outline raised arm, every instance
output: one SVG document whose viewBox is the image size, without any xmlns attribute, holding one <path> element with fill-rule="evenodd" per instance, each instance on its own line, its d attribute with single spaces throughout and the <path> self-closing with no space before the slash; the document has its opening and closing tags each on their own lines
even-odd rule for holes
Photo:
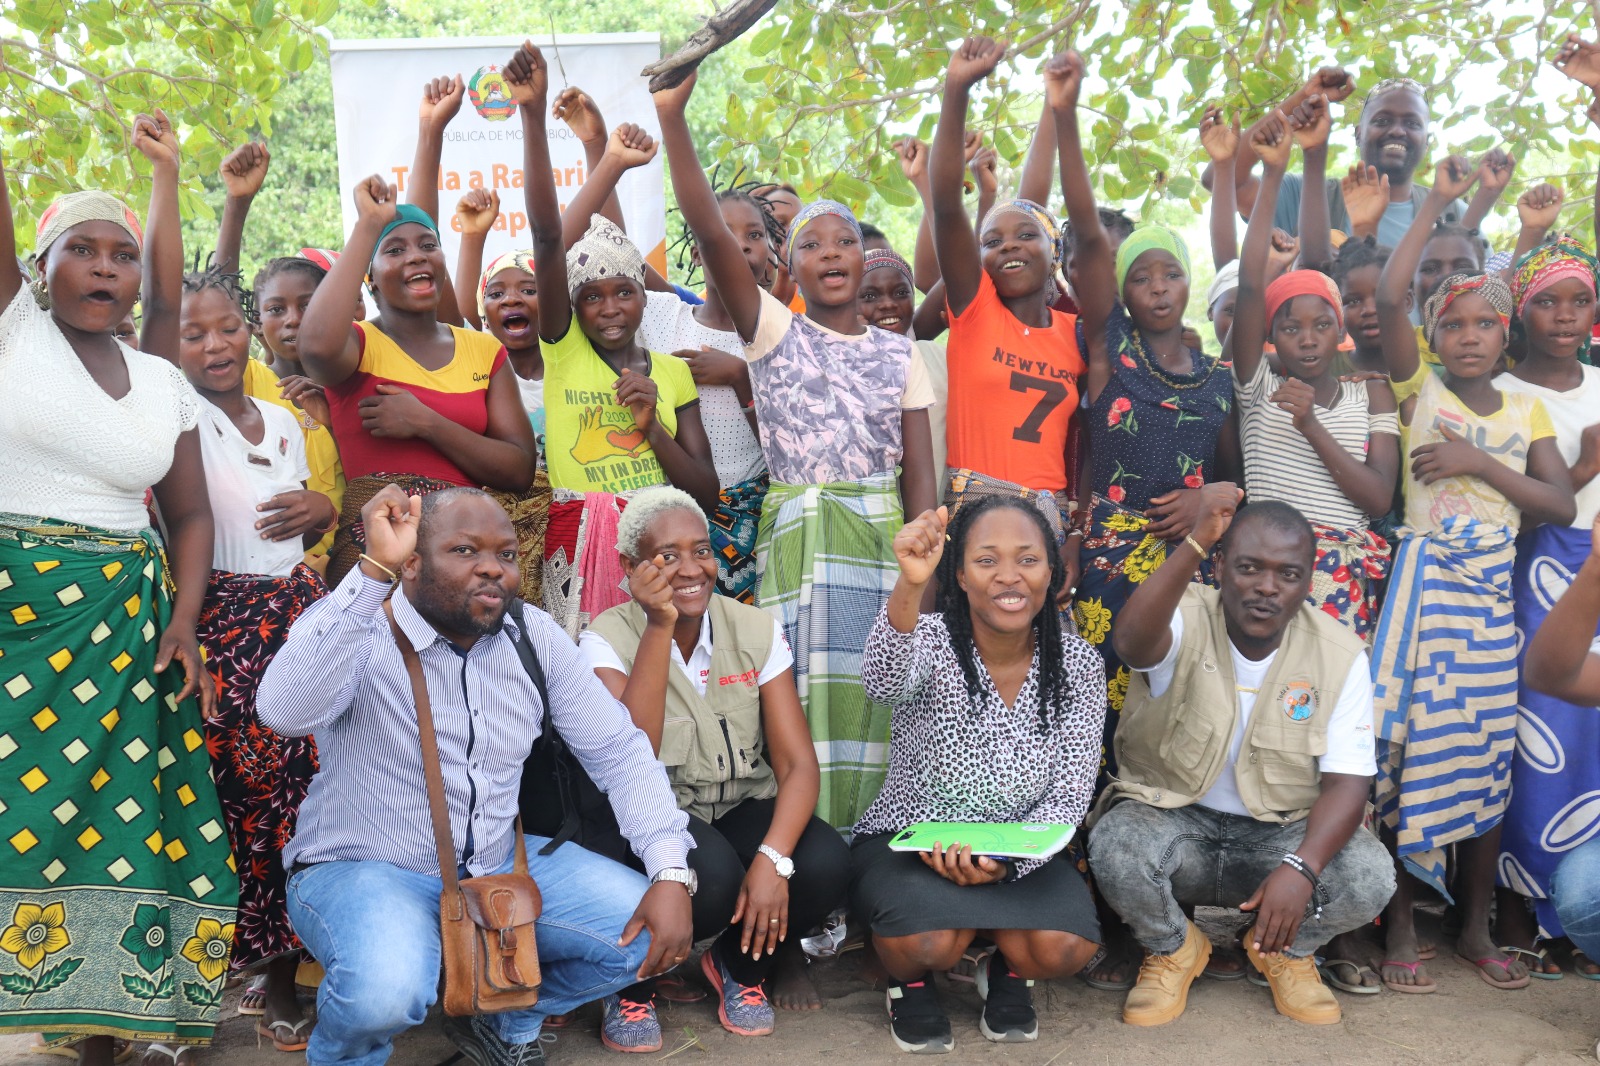
<svg viewBox="0 0 1600 1066">
<path fill-rule="evenodd" d="M 1348 98 L 1355 89 L 1355 79 L 1348 71 L 1338 67 L 1322 67 L 1312 74 L 1305 83 L 1283 100 L 1275 110 L 1286 116 L 1312 93 L 1321 94 L 1329 103 L 1336 103 Z M 1249 179 L 1258 160 L 1252 147 L 1255 125 L 1244 132 L 1235 172 L 1236 189 L 1242 187 Z M 1256 125 L 1272 115 L 1270 110 Z"/>
<path fill-rule="evenodd" d="M 1331 264 L 1333 256 L 1328 199 L 1327 195 L 1310 195 L 1306 193 L 1325 189 L 1328 142 L 1331 131 L 1331 118 L 1326 100 L 1318 93 L 1309 96 L 1289 114 L 1289 121 L 1295 143 L 1301 148 L 1303 165 L 1303 189 L 1300 201 L 1298 228 L 1300 252 L 1303 264 Z"/>
<path fill-rule="evenodd" d="M 991 73 L 1004 54 L 1004 46 L 985 36 L 967 38 L 952 56 L 946 77 L 938 126 L 930 149 L 929 180 L 934 244 L 950 310 L 954 315 L 962 314 L 978 294 L 983 269 L 979 241 L 968 218 L 963 200 L 965 127 L 971 87 Z"/>
<path fill-rule="evenodd" d="M 215 255 L 215 268 L 224 273 L 237 273 L 240 269 L 243 230 L 254 198 L 259 192 L 269 169 L 270 155 L 266 143 L 250 142 L 239 147 L 227 156 L 219 168 L 219 175 L 224 184 L 226 195 L 221 217 Z"/>
<path fill-rule="evenodd" d="M 1405 234 L 1389 258 L 1380 277 L 1376 299 L 1382 350 L 1391 379 L 1402 383 L 1415 376 L 1420 366 L 1416 336 L 1409 315 L 1407 298 L 1422 254 L 1436 221 L 1455 199 L 1466 192 L 1476 180 L 1476 173 L 1463 156 L 1455 155 L 1441 160 L 1436 169 L 1434 184 Z M 1429 295 L 1418 293 L 1416 297 L 1419 304 Z"/>
<path fill-rule="evenodd" d="M 625 673 L 610 667 L 596 666 L 594 672 L 610 693 L 626 707 L 635 726 L 645 734 L 655 755 L 659 757 L 664 729 L 665 707 L 670 674 L 673 669 L 672 649 L 675 626 L 678 617 L 671 580 L 678 573 L 678 564 L 658 555 L 637 562 L 627 576 L 630 593 L 645 615 L 646 623 L 634 654 L 631 668 Z M 586 636 L 579 646 L 584 648 L 592 637 Z"/>
<path fill-rule="evenodd" d="M 916 237 L 912 262 L 914 285 L 923 295 L 928 295 L 940 279 L 937 255 L 933 244 L 931 194 L 928 182 L 928 145 L 914 138 L 904 138 L 893 145 L 899 160 L 902 172 L 918 193 L 923 209 Z"/>
<path fill-rule="evenodd" d="M 589 176 L 564 213 L 563 226 L 563 245 L 569 248 L 582 238 L 593 214 L 599 213 L 621 226 L 621 214 L 618 210 L 614 218 L 602 208 L 616 201 L 615 189 L 622 175 L 633 169 L 644 166 L 654 159 L 659 147 L 653 138 L 639 125 L 623 122 L 611 134 L 607 142 L 602 145 L 603 152 L 591 166 Z"/>
<path fill-rule="evenodd" d="M 977 186 L 978 195 L 976 217 L 976 224 L 980 226 L 993 207 L 997 199 L 999 184 L 998 167 L 998 155 L 994 148 L 987 146 L 982 146 L 968 163 L 968 168 Z"/>
<path fill-rule="evenodd" d="M 747 341 L 754 339 L 761 307 L 761 290 L 746 260 L 739 240 L 727 229 L 710 183 L 699 161 L 685 115 L 687 104 L 697 80 L 693 73 L 679 85 L 653 94 L 670 168 L 676 201 L 699 251 L 703 267 L 719 294 L 740 336 Z"/>
<path fill-rule="evenodd" d="M 1525 254 L 1540 246 L 1555 226 L 1564 202 L 1564 193 L 1560 187 L 1549 183 L 1542 183 L 1525 192 L 1516 202 L 1520 225 L 1519 235 L 1512 261 L 1514 266 Z"/>
<path fill-rule="evenodd" d="M 444 131 L 461 107 L 465 89 L 461 75 L 437 77 L 425 84 L 419 109 L 418 137 L 406 195 L 406 203 L 422 208 L 437 222 L 439 218 L 439 184 Z"/>
<path fill-rule="evenodd" d="M 523 125 L 525 203 L 532 235 L 536 281 L 538 289 L 539 335 L 543 340 L 554 342 L 563 338 L 573 322 L 568 288 L 561 213 L 551 168 L 546 132 L 545 111 L 548 88 L 548 71 L 542 52 L 528 40 L 503 68 L 510 91 L 518 103 Z"/>
<path fill-rule="evenodd" d="M 299 356 L 308 376 L 320 386 L 336 386 L 350 377 L 359 367 L 361 349 L 360 336 L 350 316 L 361 297 L 361 286 L 384 227 L 397 216 L 398 190 L 374 174 L 357 185 L 353 193 L 359 215 L 342 253 L 325 279 L 317 286 L 303 317 L 298 342 Z"/>
<path fill-rule="evenodd" d="M 1230 124 L 1226 123 L 1220 107 L 1213 105 L 1205 110 L 1200 127 L 1201 143 L 1212 163 L 1214 173 L 1209 225 L 1214 267 L 1220 268 L 1238 259 L 1237 226 L 1237 195 L 1233 179 L 1235 163 L 1240 141 L 1240 130 L 1237 118 Z"/>
<path fill-rule="evenodd" d="M 1270 325 L 1265 314 L 1265 276 L 1273 225 L 1274 211 L 1293 143 L 1288 126 L 1282 115 L 1275 115 L 1252 127 L 1252 152 L 1263 162 L 1263 175 L 1254 210 L 1247 228 L 1240 264 L 1233 323 L 1225 343 L 1237 383 L 1248 383 L 1254 378 L 1261 361 Z"/>
<path fill-rule="evenodd" d="M 137 115 L 132 132 L 134 146 L 153 166 L 151 201 L 145 229 L 141 299 L 142 311 L 140 349 L 177 363 L 183 275 L 182 221 L 179 204 L 179 142 L 167 116 L 158 109 L 150 115 Z"/>
<path fill-rule="evenodd" d="M 580 88 L 569 86 L 558 95 L 552 107 L 552 115 L 565 123 L 583 146 L 589 178 L 584 187 L 593 182 L 595 172 L 607 150 L 609 138 L 605 121 L 592 97 Z M 586 230 L 590 213 L 599 213 L 626 231 L 626 226 L 614 181 L 604 199 L 593 212 L 587 212 L 581 215 L 584 225 L 569 244 L 574 242 Z M 568 214 L 572 214 L 573 205 L 569 205 Z"/>
<path fill-rule="evenodd" d="M 1213 549 L 1228 528 L 1244 492 L 1231 482 L 1212 482 L 1201 489 L 1201 514 L 1190 537 L 1170 550 L 1161 566 L 1137 588 L 1121 609 L 1111 638 L 1115 649 L 1132 670 L 1146 670 L 1161 662 L 1171 649 L 1171 621 L 1201 562 L 1210 559 Z M 1258 151 L 1262 144 L 1258 129 L 1255 144 Z"/>
<path fill-rule="evenodd" d="M 1514 176 L 1516 161 L 1515 156 L 1498 147 L 1489 151 L 1480 162 L 1477 173 L 1478 186 L 1461 222 L 1469 230 L 1477 230 L 1495 206 Z"/>
<path fill-rule="evenodd" d="M 498 193 L 492 189 L 470 189 L 457 203 L 455 214 L 460 223 L 461 236 L 454 284 L 457 304 L 461 311 L 466 325 L 478 330 L 484 328 L 477 311 L 479 282 L 484 266 L 484 249 L 488 235 L 499 215 L 500 207 Z"/>
<path fill-rule="evenodd" d="M 1355 239 L 1376 238 L 1379 225 L 1390 203 L 1389 179 L 1374 166 L 1356 163 L 1340 181 L 1341 193 L 1351 225 L 1350 236 Z M 1314 264 L 1317 260 L 1308 260 Z"/>
<path fill-rule="evenodd" d="M 1048 204 L 1054 186 L 1058 161 L 1058 149 L 1056 129 L 1047 100 L 1042 106 L 1041 112 L 1019 180 L 1017 196 L 1041 204 Z"/>
<path fill-rule="evenodd" d="M 1105 335 L 1106 326 L 1119 295 L 1115 290 L 1114 271 L 1115 261 L 1107 233 L 1101 223 L 1080 138 L 1077 104 L 1085 71 L 1083 59 L 1076 51 L 1068 51 L 1051 58 L 1044 70 L 1048 103 L 1057 126 L 1062 186 L 1073 237 L 1073 255 L 1078 283 L 1074 296 L 1080 311 L 1080 320 L 1089 348 L 1088 388 L 1084 396 L 1093 403 L 1112 376 Z"/>
</svg>

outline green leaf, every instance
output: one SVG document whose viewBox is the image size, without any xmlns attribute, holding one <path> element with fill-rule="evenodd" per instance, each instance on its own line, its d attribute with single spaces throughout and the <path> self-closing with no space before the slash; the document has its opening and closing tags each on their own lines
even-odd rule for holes
<svg viewBox="0 0 1600 1066">
<path fill-rule="evenodd" d="M 208 987 L 196 982 L 184 982 L 182 988 L 186 1001 L 194 1006 L 205 1008 L 215 1006 L 220 997 Z"/>
<path fill-rule="evenodd" d="M 274 0 L 256 0 L 251 9 L 251 15 L 252 23 L 259 29 L 265 29 L 272 23 L 275 16 L 275 7 Z"/>
<path fill-rule="evenodd" d="M 85 958 L 65 959 L 56 965 L 43 971 L 39 976 L 35 988 L 35 993 L 44 993 L 55 989 L 64 984 L 83 964 Z"/>
<path fill-rule="evenodd" d="M 130 995 L 141 1000 L 150 1001 L 157 998 L 157 984 L 139 975 L 122 973 L 120 977 L 125 991 Z"/>
<path fill-rule="evenodd" d="M 0 974 L 0 988 L 12 995 L 30 995 L 36 990 L 33 980 L 26 974 L 8 973 L 10 974 Z"/>
</svg>

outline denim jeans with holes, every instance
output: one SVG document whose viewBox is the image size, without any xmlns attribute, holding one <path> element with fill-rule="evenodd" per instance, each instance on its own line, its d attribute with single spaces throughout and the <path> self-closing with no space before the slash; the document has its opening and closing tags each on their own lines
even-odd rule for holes
<svg viewBox="0 0 1600 1066">
<path fill-rule="evenodd" d="M 1197 805 L 1165 810 L 1133 800 L 1122 800 L 1105 813 L 1096 824 L 1089 839 L 1089 861 L 1099 893 L 1128 924 L 1145 950 L 1158 956 L 1176 952 L 1185 941 L 1187 920 L 1182 906 L 1236 907 L 1247 901 L 1288 852 L 1296 851 L 1304 836 L 1305 821 L 1278 825 Z M 1321 873 L 1322 917 L 1304 919 L 1287 955 L 1306 958 L 1335 936 L 1368 924 L 1382 911 L 1396 888 L 1393 860 L 1374 834 L 1360 828 Z"/>
</svg>

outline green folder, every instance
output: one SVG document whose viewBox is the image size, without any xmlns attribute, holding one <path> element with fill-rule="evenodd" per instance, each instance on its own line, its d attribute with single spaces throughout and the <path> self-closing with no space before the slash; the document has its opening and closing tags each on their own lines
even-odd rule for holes
<svg viewBox="0 0 1600 1066">
<path fill-rule="evenodd" d="M 971 823 L 919 822 L 901 831 L 889 841 L 890 850 L 902 852 L 932 852 L 936 843 L 948 850 L 954 847 L 970 846 L 974 855 L 1008 859 L 1042 859 L 1051 857 L 1065 848 L 1075 833 L 1075 826 L 1067 824 L 1023 823 Z"/>
</svg>

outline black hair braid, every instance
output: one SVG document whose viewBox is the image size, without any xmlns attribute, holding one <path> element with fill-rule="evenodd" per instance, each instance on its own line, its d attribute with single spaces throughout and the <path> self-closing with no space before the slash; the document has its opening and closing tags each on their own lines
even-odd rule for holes
<svg viewBox="0 0 1600 1066">
<path fill-rule="evenodd" d="M 963 564 L 965 545 L 973 525 L 984 515 L 1007 507 L 1029 517 L 1038 531 L 1050 571 L 1045 604 L 1033 620 L 1038 668 L 1040 732 L 1047 732 L 1051 714 L 1063 711 L 1068 706 L 1069 684 L 1066 674 L 1062 623 L 1055 601 L 1065 579 L 1053 531 L 1039 510 L 1024 500 L 988 495 L 959 505 L 947 528 L 948 540 L 937 569 L 938 591 L 936 607 L 940 611 L 963 675 L 968 695 L 975 707 L 983 698 L 969 601 L 957 578 Z"/>
<path fill-rule="evenodd" d="M 220 290 L 235 304 L 248 324 L 258 323 L 253 293 L 244 286 L 242 274 L 238 272 L 224 272 L 214 264 L 215 252 L 207 257 L 205 268 L 201 269 L 197 252 L 194 270 L 185 275 L 182 282 L 182 290 L 184 294 L 198 293 L 210 288 Z"/>
<path fill-rule="evenodd" d="M 1487 242 L 1478 231 L 1469 229 L 1460 222 L 1449 218 L 1440 218 L 1435 224 L 1427 239 L 1429 241 L 1443 237 L 1458 237 L 1464 239 L 1474 248 L 1480 273 L 1484 267 L 1490 250 Z"/>
<path fill-rule="evenodd" d="M 318 286 L 327 275 L 327 271 L 316 262 L 300 256 L 272 258 L 258 270 L 253 281 L 252 290 L 257 293 L 271 280 L 282 274 L 297 272 L 305 274 Z"/>
<path fill-rule="evenodd" d="M 777 256 L 783 240 L 783 227 L 778 223 L 767 198 L 755 194 L 754 189 L 769 187 L 760 182 L 739 180 L 744 174 L 742 167 L 736 172 L 730 185 L 720 185 L 719 166 L 713 168 L 709 175 L 716 202 L 720 204 L 731 201 L 747 203 L 757 211 L 765 228 L 774 266 L 782 266 Z M 681 226 L 681 232 L 668 249 L 678 269 L 684 272 L 684 286 L 691 287 L 699 273 L 700 265 L 695 262 L 691 253 L 695 245 L 694 237 L 686 223 Z"/>
<path fill-rule="evenodd" d="M 1393 250 L 1387 246 L 1378 244 L 1374 237 L 1368 236 L 1363 238 L 1351 238 L 1339 247 L 1331 265 L 1331 275 L 1342 291 L 1350 273 L 1367 266 L 1385 266 Z"/>
</svg>

